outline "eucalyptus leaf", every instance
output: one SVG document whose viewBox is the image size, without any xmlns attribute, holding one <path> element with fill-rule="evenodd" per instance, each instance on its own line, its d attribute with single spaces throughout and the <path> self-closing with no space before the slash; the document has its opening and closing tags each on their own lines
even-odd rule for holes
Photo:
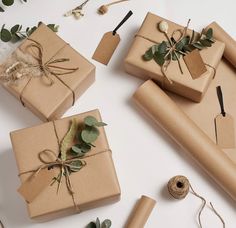
<svg viewBox="0 0 236 228">
<path fill-rule="evenodd" d="M 192 34 L 190 40 L 189 44 L 190 42 L 190 44 L 194 42 L 195 38 L 195 32 L 196 31 L 192 30 Z"/>
<path fill-rule="evenodd" d="M 199 41 L 203 46 L 207 47 L 211 47 L 212 45 L 212 43 L 206 39 L 202 39 L 204 40 L 199 40 Z"/>
<path fill-rule="evenodd" d="M 14 4 L 14 0 L 2 0 L 2 3 L 7 6 L 10 6 Z"/>
<path fill-rule="evenodd" d="M 164 56 L 164 55 L 158 52 L 157 51 L 154 55 L 154 59 L 157 64 L 161 66 L 163 65 L 165 61 Z"/>
<path fill-rule="evenodd" d="M 20 26 L 19 24 L 16 25 L 11 28 L 11 33 L 14 34 L 19 30 Z"/>
<path fill-rule="evenodd" d="M 101 225 L 101 228 L 110 228 L 112 224 L 111 220 L 107 219 L 103 221 Z"/>
<path fill-rule="evenodd" d="M 180 58 L 180 54 L 177 52 L 174 53 L 173 51 L 172 56 L 172 60 L 176 61 L 176 60 Z"/>
<path fill-rule="evenodd" d="M 98 127 L 107 126 L 107 124 L 103 122 L 97 122 L 94 126 Z"/>
<path fill-rule="evenodd" d="M 86 153 L 91 150 L 91 145 L 85 143 L 81 143 L 79 146 L 79 147 L 83 153 Z"/>
<path fill-rule="evenodd" d="M 70 163 L 70 167 L 69 167 L 72 172 L 77 172 L 81 169 L 83 168 L 83 164 L 82 161 L 78 160 L 76 161 L 74 161 Z"/>
<path fill-rule="evenodd" d="M 100 228 L 100 221 L 98 217 L 96 220 L 96 228 Z"/>
<path fill-rule="evenodd" d="M 4 12 L 4 10 L 0 5 L 0 12 Z"/>
<path fill-rule="evenodd" d="M 190 41 L 190 37 L 188 36 L 185 37 L 179 41 L 176 45 L 176 49 L 180 51 L 182 50 L 185 45 L 188 45 Z"/>
<path fill-rule="evenodd" d="M 153 59 L 153 53 L 152 48 L 149 48 L 145 53 L 143 56 L 143 58 L 145 61 L 149 61 Z"/>
<path fill-rule="evenodd" d="M 81 133 L 81 136 L 82 140 L 86 143 L 91 143 L 95 141 L 96 141 L 97 137 L 98 139 L 99 134 L 99 130 L 95 127 L 89 127 L 85 128 Z"/>
<path fill-rule="evenodd" d="M 165 54 L 167 49 L 167 44 L 164 40 L 158 47 L 158 53 L 163 54 Z"/>
<path fill-rule="evenodd" d="M 47 27 L 49 28 L 54 32 L 58 32 L 59 28 L 59 26 L 54 24 L 48 24 Z"/>
<path fill-rule="evenodd" d="M 204 48 L 200 43 L 194 43 L 191 45 L 200 50 L 202 50 Z"/>
<path fill-rule="evenodd" d="M 65 161 L 67 158 L 67 152 L 69 148 L 75 137 L 77 129 L 78 128 L 76 119 L 72 119 L 72 120 L 69 131 L 67 133 L 63 139 L 60 146 L 60 155 L 62 160 Z"/>
<path fill-rule="evenodd" d="M 92 116 L 89 116 L 85 117 L 84 121 L 85 125 L 93 127 L 91 126 L 93 126 L 98 122 L 96 118 Z"/>
<path fill-rule="evenodd" d="M 211 28 L 209 28 L 206 33 L 206 38 L 208 39 L 212 39 L 213 37 L 213 29 Z"/>
<path fill-rule="evenodd" d="M 96 228 L 96 223 L 92 222 L 91 222 L 85 227 L 88 228 Z"/>
<path fill-rule="evenodd" d="M 11 32 L 8 30 L 4 28 L 2 28 L 1 31 L 0 37 L 3 42 L 7 42 L 11 41 L 12 37 Z"/>
</svg>

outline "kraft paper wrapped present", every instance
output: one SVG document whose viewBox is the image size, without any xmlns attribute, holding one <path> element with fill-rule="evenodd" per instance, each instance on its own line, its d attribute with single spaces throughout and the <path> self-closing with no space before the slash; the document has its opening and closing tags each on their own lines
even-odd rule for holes
<svg viewBox="0 0 236 228">
<path fill-rule="evenodd" d="M 167 90 L 192 100 L 196 102 L 200 102 L 213 78 L 214 74 L 214 68 L 216 69 L 223 55 L 225 44 L 216 40 L 213 45 L 200 51 L 200 54 L 203 60 L 206 65 L 207 71 L 196 79 L 193 79 L 182 57 L 179 59 L 183 70 L 183 74 L 181 74 L 177 61 L 172 61 L 167 70 L 166 73 L 173 83 L 172 84 L 164 77 L 160 67 L 154 60 L 150 61 L 144 61 L 143 58 L 144 53 L 152 46 L 167 40 L 166 36 L 158 30 L 158 24 L 164 20 L 168 23 L 169 28 L 167 33 L 170 38 L 174 31 L 179 29 L 183 30 L 184 27 L 162 18 L 151 13 L 148 13 L 141 27 L 135 36 L 134 41 L 125 59 L 124 65 L 126 72 L 143 79 L 152 79 Z M 191 36 L 192 31 L 188 29 L 187 34 Z"/>
<path fill-rule="evenodd" d="M 60 118 L 88 88 L 95 81 L 95 66 L 92 64 L 46 26 L 47 25 L 41 24 L 36 31 L 17 48 L 13 53 L 0 67 L 0 78 L 4 87 L 43 121 L 48 121 Z M 5 82 L 4 79 L 4 75 L 6 72 L 10 72 L 10 76 L 5 76 Z"/>
<path fill-rule="evenodd" d="M 70 174 L 70 182 L 73 187 L 73 197 L 69 192 L 65 177 L 62 177 L 62 181 L 59 192 L 57 194 L 57 184 L 50 185 L 49 182 L 37 196 L 31 199 L 30 191 L 24 193 L 28 202 L 27 205 L 30 217 L 35 219 L 44 220 L 55 218 L 59 216 L 76 213 L 120 200 L 120 188 L 112 158 L 112 154 L 108 144 L 105 132 L 103 127 L 99 127 L 100 134 L 91 150 L 85 156 L 80 159 L 86 164 L 82 169 L 77 172 Z M 85 117 L 90 116 L 94 116 L 99 122 L 101 119 L 98 109 L 92 111 L 66 118 L 24 129 L 11 132 L 11 138 L 14 152 L 18 167 L 20 180 L 23 185 L 30 181 L 34 174 L 27 171 L 38 169 L 42 164 L 39 158 L 39 152 L 46 150 L 50 150 L 59 155 L 59 146 L 65 135 L 68 131 L 71 121 L 75 118 L 79 127 L 83 122 Z M 44 171 L 49 173 L 46 177 L 41 179 L 37 177 L 39 182 L 48 182 L 47 177 L 51 175 L 50 170 L 44 169 Z M 59 167 L 55 167 L 53 176 L 57 176 L 59 172 Z M 45 175 L 42 170 L 39 175 Z M 42 186 L 42 183 L 37 183 L 39 187 Z M 58 136 L 58 141 L 56 135 Z"/>
</svg>

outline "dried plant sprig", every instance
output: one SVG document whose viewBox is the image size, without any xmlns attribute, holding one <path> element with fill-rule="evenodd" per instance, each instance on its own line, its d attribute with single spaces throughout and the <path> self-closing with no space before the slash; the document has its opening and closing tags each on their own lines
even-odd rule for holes
<svg viewBox="0 0 236 228">
<path fill-rule="evenodd" d="M 111 220 L 107 219 L 105 220 L 101 223 L 99 218 L 98 217 L 94 223 L 93 221 L 89 223 L 86 227 L 87 228 L 109 228 L 113 225 L 112 224 Z"/>
<path fill-rule="evenodd" d="M 24 30 L 22 30 L 22 25 L 17 24 L 15 25 L 10 29 L 5 28 L 5 24 L 4 23 L 0 31 L 0 40 L 2 40 L 4 42 L 17 42 L 28 37 L 37 29 L 41 22 L 39 22 L 37 26 L 29 27 L 28 27 Z M 47 25 L 52 31 L 57 32 L 58 32 L 58 30 L 59 26 L 54 24 L 49 24 Z"/>
<path fill-rule="evenodd" d="M 103 5 L 98 8 L 98 13 L 102 15 L 108 12 L 108 10 L 109 6 L 123 2 L 128 1 L 130 0 L 119 0 L 117 1 L 116 1 Z"/>
</svg>

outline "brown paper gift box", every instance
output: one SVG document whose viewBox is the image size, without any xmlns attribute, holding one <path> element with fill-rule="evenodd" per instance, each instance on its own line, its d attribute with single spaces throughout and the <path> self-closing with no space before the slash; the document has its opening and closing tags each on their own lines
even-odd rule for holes
<svg viewBox="0 0 236 228">
<path fill-rule="evenodd" d="M 165 81 L 160 67 L 154 60 L 146 62 L 142 58 L 143 54 L 153 45 L 156 43 L 160 43 L 166 39 L 164 34 L 158 31 L 157 27 L 158 23 L 164 20 L 168 22 L 169 27 L 168 31 L 168 35 L 171 36 L 172 32 L 177 29 L 183 29 L 183 27 L 181 26 L 151 13 L 148 13 L 141 27 L 135 37 L 132 45 L 125 59 L 125 70 L 129 73 L 135 76 L 139 77 L 143 79 L 152 79 L 161 85 L 165 84 L 164 85 L 165 89 L 173 92 L 177 94 L 190 99 L 196 102 L 200 102 L 206 92 L 208 87 L 211 82 L 214 75 L 214 70 L 209 67 L 206 68 L 209 70 L 198 78 L 193 80 L 182 58 L 180 58 L 181 65 L 184 73 L 182 75 L 179 69 L 177 61 L 172 61 L 166 72 L 169 78 L 172 80 L 173 84 L 170 84 L 166 79 Z M 200 51 L 201 56 L 204 62 L 215 68 L 217 68 L 219 62 L 223 54 L 225 45 L 221 41 L 216 41 L 212 46 L 212 47 L 204 49 Z M 191 30 L 188 30 L 188 34 L 191 35 Z"/>
<path fill-rule="evenodd" d="M 75 193 L 75 201 L 79 208 L 79 212 L 120 200 L 120 189 L 111 154 L 104 129 L 103 127 L 99 128 L 100 134 L 95 143 L 95 147 L 84 157 L 82 159 L 88 164 L 78 172 L 71 174 L 70 177 Z M 28 128 L 11 132 L 11 139 L 16 159 L 19 172 L 20 173 L 34 169 L 36 169 L 42 164 L 38 158 L 38 153 L 45 149 L 50 149 L 58 153 L 59 148 L 53 125 L 53 122 L 50 122 Z M 69 213 L 76 213 L 75 206 L 66 186 L 64 178 L 59 192 L 57 195 L 57 184 L 47 187 L 32 202 L 27 204 L 30 218 L 50 219 Z M 84 118 L 89 115 L 101 120 L 100 114 L 98 110 L 95 110 L 55 121 L 56 131 L 60 141 L 61 141 L 68 130 L 70 125 L 70 121 L 74 118 L 80 123 L 82 123 Z M 27 180 L 31 174 L 20 175 L 20 179 L 22 183 Z"/>
<path fill-rule="evenodd" d="M 28 108 L 41 119 L 45 121 L 57 119 L 63 115 L 67 109 L 71 107 L 73 103 L 73 95 L 72 91 L 74 91 L 76 101 L 79 98 L 95 80 L 95 66 L 82 56 L 52 31 L 45 25 L 41 24 L 39 27 L 29 38 L 40 43 L 43 49 L 43 59 L 44 61 L 61 58 L 69 58 L 68 62 L 60 63 L 60 66 L 71 68 L 80 68 L 74 73 L 57 76 L 61 79 L 59 81 L 54 75 L 50 74 L 49 78 L 53 79 L 54 83 L 52 86 L 45 85 L 41 77 L 34 77 L 25 88 L 22 94 L 22 90 L 29 80 L 28 78 L 25 78 L 16 85 L 4 85 L 5 88 L 18 99 L 21 97 L 26 107 Z M 26 39 L 19 48 L 24 53 L 27 46 L 33 42 L 27 39 Z"/>
</svg>

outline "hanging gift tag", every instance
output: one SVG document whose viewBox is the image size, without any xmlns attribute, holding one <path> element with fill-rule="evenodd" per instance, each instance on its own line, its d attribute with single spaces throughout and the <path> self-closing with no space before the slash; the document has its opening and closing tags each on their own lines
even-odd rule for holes
<svg viewBox="0 0 236 228">
<path fill-rule="evenodd" d="M 197 79 L 198 78 L 207 71 L 207 69 L 199 52 L 197 49 L 196 49 L 191 52 L 183 57 L 185 63 L 193 79 Z"/>
<path fill-rule="evenodd" d="M 127 21 L 129 17 L 133 14 L 132 11 L 129 11 L 127 15 L 125 17 L 113 31 L 105 33 L 99 44 L 94 53 L 92 58 L 97 61 L 105 65 L 107 65 L 108 64 L 110 60 L 120 41 L 120 37 L 118 33 L 117 35 L 117 30 Z"/>
<path fill-rule="evenodd" d="M 45 188 L 49 186 L 55 176 L 55 172 L 53 169 L 47 170 L 49 169 L 43 169 L 35 176 L 33 175 L 30 177 L 24 182 L 22 184 L 18 190 L 18 191 L 24 198 L 28 203 L 31 203 Z"/>
<path fill-rule="evenodd" d="M 216 137 L 216 141 L 219 146 L 224 149 L 230 148 L 234 148 L 235 146 L 235 140 L 234 125 L 234 121 L 233 117 L 225 112 L 224 107 L 223 100 L 223 96 L 220 85 L 217 88 L 217 93 L 221 109 L 221 114 L 217 115 L 215 119 L 215 125 Z"/>
</svg>

